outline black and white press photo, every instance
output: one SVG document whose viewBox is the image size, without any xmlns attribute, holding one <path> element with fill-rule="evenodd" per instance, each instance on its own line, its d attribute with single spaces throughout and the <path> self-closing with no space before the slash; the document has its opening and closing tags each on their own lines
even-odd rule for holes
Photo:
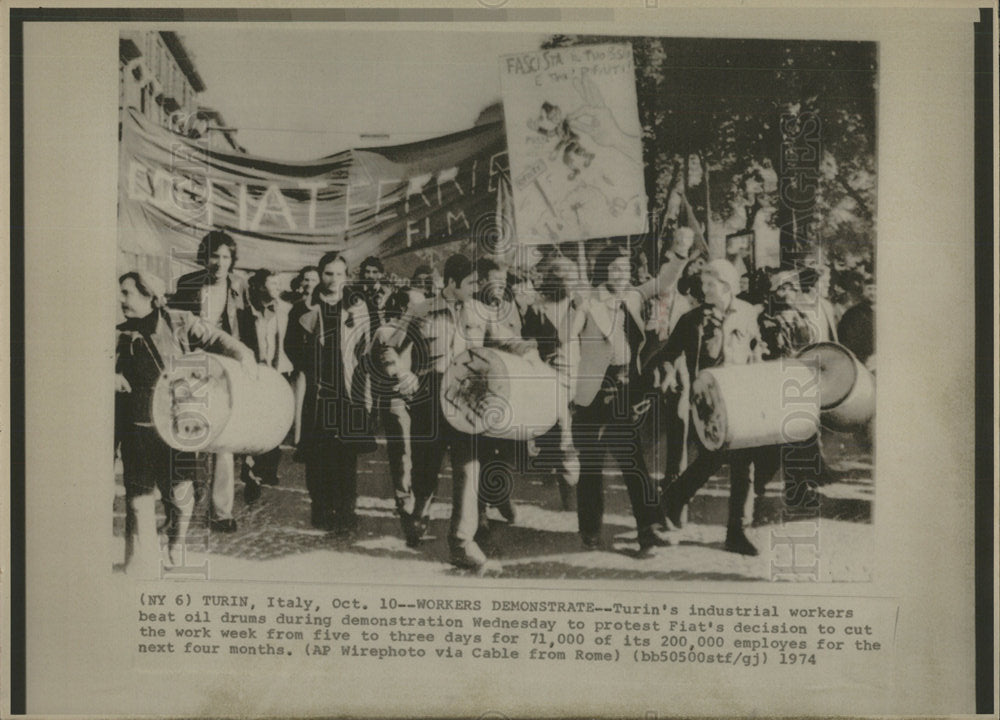
<svg viewBox="0 0 1000 720">
<path fill-rule="evenodd" d="M 658 1 L 572 8 L 504 0 L 450 0 L 435 7 L 28 8 L 10 9 L 12 300 L 12 404 L 10 508 L 11 564 L 0 559 L 0 642 L 11 713 L 197 717 L 617 717 L 903 715 L 991 712 L 994 556 L 983 552 L 995 534 L 982 435 L 991 396 L 982 378 L 996 350 L 984 339 L 990 244 L 989 99 L 997 48 L 989 14 L 971 8 L 675 7 Z"/>
<path fill-rule="evenodd" d="M 112 570 L 143 578 L 435 583 L 444 578 L 865 582 L 873 580 L 878 198 L 877 146 L 878 45 L 867 41 L 449 32 L 447 53 L 426 31 L 194 25 L 172 30 L 140 26 L 120 31 L 117 217 L 117 316 L 115 361 Z"/>
</svg>

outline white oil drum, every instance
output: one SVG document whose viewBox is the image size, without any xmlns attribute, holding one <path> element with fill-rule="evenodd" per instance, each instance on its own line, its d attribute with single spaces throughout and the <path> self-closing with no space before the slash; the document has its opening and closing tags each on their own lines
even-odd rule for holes
<svg viewBox="0 0 1000 720">
<path fill-rule="evenodd" d="M 816 367 L 795 359 L 788 358 L 758 363 L 718 367 L 702 370 L 692 384 L 691 399 L 693 424 L 704 447 L 710 451 L 756 447 L 808 440 L 818 432 L 820 419 L 818 372 Z"/>
<path fill-rule="evenodd" d="M 163 441 L 177 450 L 260 454 L 279 446 L 291 427 L 295 409 L 294 393 L 288 381 L 274 369 L 261 365 L 257 367 L 257 377 L 250 376 L 238 361 L 219 355 L 199 352 L 178 357 L 161 376 L 154 390 L 152 405 L 153 423 Z"/>
<path fill-rule="evenodd" d="M 546 432 L 554 426 L 558 417 L 559 403 L 568 404 L 555 370 L 539 359 L 530 359 L 492 348 L 472 348 L 460 354 L 453 360 L 443 377 L 440 394 L 444 415 L 452 426 L 462 432 L 506 439 L 528 440 Z"/>
<path fill-rule="evenodd" d="M 848 348 L 834 342 L 821 342 L 804 348 L 797 356 L 802 360 L 818 364 L 820 376 L 821 418 L 822 424 L 836 430 L 852 430 L 865 426 L 875 414 L 875 381 L 873 375 Z"/>
</svg>

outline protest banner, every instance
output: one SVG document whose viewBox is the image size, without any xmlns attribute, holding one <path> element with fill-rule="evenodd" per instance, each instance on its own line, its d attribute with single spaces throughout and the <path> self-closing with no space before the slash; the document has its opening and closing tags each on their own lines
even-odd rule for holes
<svg viewBox="0 0 1000 720">
<path fill-rule="evenodd" d="M 412 250 L 462 239 L 485 240 L 512 235 L 504 226 L 507 173 L 507 160 L 502 121 L 482 125 L 457 133 L 399 146 L 348 150 L 311 162 L 279 162 L 245 154 L 212 150 L 204 142 L 155 126 L 130 109 L 123 119 L 119 181 L 119 249 L 128 268 L 144 263 L 164 273 L 162 263 L 193 258 L 200 238 L 211 229 L 224 229 L 239 242 L 241 267 L 291 271 L 314 262 L 324 251 L 339 250 L 355 263 L 367 255 L 390 257 Z"/>
</svg>

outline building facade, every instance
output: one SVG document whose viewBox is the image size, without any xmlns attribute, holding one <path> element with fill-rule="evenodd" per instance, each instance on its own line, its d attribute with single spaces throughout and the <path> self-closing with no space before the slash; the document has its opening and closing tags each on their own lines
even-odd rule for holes
<svg viewBox="0 0 1000 720">
<path fill-rule="evenodd" d="M 119 128 L 125 108 L 135 108 L 144 118 L 163 127 L 188 137 L 204 139 L 212 149 L 246 152 L 235 140 L 236 130 L 227 126 L 218 110 L 201 106 L 199 98 L 205 89 L 205 85 L 180 37 L 173 31 L 122 31 L 119 42 Z"/>
</svg>

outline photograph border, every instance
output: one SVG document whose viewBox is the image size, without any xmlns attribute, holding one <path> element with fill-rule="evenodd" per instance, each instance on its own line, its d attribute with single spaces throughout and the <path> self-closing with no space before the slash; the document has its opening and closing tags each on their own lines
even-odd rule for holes
<svg viewBox="0 0 1000 720">
<path fill-rule="evenodd" d="M 297 11 L 285 9 L 219 9 L 45 8 L 9 8 L 10 37 L 10 313 L 10 454 L 10 608 L 9 647 L 5 652 L 10 660 L 10 714 L 25 714 L 27 670 L 25 583 L 25 372 L 24 355 L 25 323 L 24 252 L 24 104 L 23 24 L 29 22 L 72 22 L 293 21 Z M 975 83 L 976 103 L 975 118 L 976 408 L 975 546 L 976 708 L 980 714 L 994 713 L 996 555 L 995 490 L 995 380 L 996 376 L 995 245 L 996 167 L 995 163 L 996 11 L 983 7 L 975 31 Z M 505 10 L 442 10 L 447 17 L 426 15 L 430 11 L 368 8 L 363 10 L 335 9 L 303 12 L 305 21 L 332 20 L 327 13 L 349 21 L 390 20 L 394 21 L 501 20 L 489 13 L 509 13 Z M 559 20 L 547 10 L 518 9 L 516 19 Z M 537 17 L 521 18 L 521 12 L 533 13 Z"/>
</svg>

